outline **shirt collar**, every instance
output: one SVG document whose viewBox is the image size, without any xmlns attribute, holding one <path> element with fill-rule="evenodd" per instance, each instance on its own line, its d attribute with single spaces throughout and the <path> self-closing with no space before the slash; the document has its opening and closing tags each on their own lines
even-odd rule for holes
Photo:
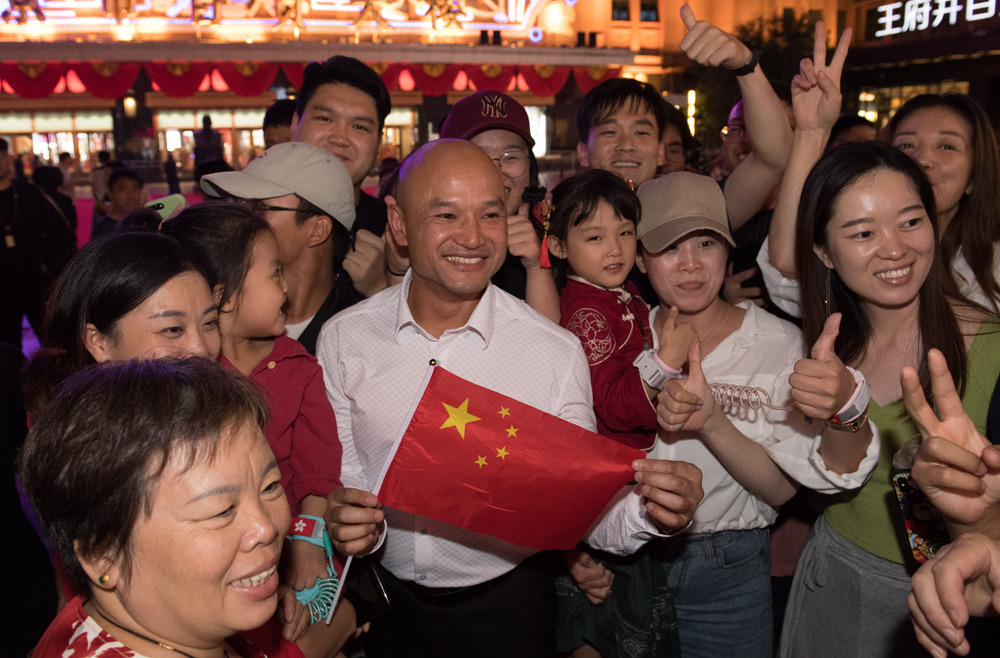
<svg viewBox="0 0 1000 658">
<path fill-rule="evenodd" d="M 483 342 L 484 349 L 488 347 L 495 327 L 496 315 L 496 289 L 492 283 L 488 283 L 487 288 L 466 324 L 460 327 L 447 330 L 442 336 L 471 332 L 479 336 Z M 413 317 L 407 301 L 409 291 L 412 281 L 412 268 L 406 274 L 401 284 L 397 305 L 395 337 L 396 342 L 400 345 L 400 333 L 407 328 L 412 327 L 427 339 L 434 341 L 439 340 L 426 332 L 416 321 Z"/>
<path fill-rule="evenodd" d="M 576 275 L 568 275 L 568 279 L 572 280 L 585 285 L 601 290 L 609 291 L 618 294 L 625 292 L 623 287 L 611 288 L 606 288 L 592 283 Z"/>
<path fill-rule="evenodd" d="M 631 302 L 633 295 L 622 286 L 614 288 L 606 288 L 592 283 L 576 275 L 568 275 L 568 279 L 587 286 L 600 290 L 609 292 L 616 296 L 621 302 L 627 305 Z"/>
</svg>

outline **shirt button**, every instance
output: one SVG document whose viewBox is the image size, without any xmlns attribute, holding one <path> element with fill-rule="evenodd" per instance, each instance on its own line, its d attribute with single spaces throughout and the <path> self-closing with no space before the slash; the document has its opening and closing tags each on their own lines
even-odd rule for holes
<svg viewBox="0 0 1000 658">
<path fill-rule="evenodd" d="M 268 368 L 273 370 L 276 366 L 276 362 L 274 361 L 270 361 L 267 366 Z"/>
<path fill-rule="evenodd" d="M 425 581 L 426 579 L 426 575 L 423 575 L 423 574 L 419 576 L 419 578 L 421 581 Z"/>
</svg>

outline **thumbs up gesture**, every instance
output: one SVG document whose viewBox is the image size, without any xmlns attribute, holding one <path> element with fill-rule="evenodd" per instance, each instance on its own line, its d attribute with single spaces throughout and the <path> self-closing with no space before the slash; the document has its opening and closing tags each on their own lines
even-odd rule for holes
<svg viewBox="0 0 1000 658">
<path fill-rule="evenodd" d="M 529 218 L 529 205 L 525 202 L 521 202 L 517 215 L 509 216 L 507 220 L 508 228 L 508 250 L 510 254 L 519 258 L 525 269 L 536 269 L 540 266 L 541 242 L 537 235 Z"/>
<path fill-rule="evenodd" d="M 657 416 L 659 426 L 668 431 L 690 430 L 694 431 L 701 430 L 716 409 L 715 399 L 707 382 L 701 366 L 700 341 L 696 339 L 690 344 L 688 355 L 689 375 L 684 379 L 675 379 L 668 382 L 657 397 Z"/>
<path fill-rule="evenodd" d="M 857 385 L 853 376 L 837 356 L 834 350 L 835 341 L 839 333 L 841 314 L 835 313 L 827 319 L 822 333 L 813 346 L 811 352 L 811 358 L 800 359 L 794 366 L 794 371 L 789 377 L 792 398 L 799 410 L 809 417 L 827 420 L 834 416 L 851 398 Z"/>
<path fill-rule="evenodd" d="M 705 66 L 722 67 L 732 70 L 738 69 L 750 63 L 752 54 L 749 48 L 734 36 L 702 20 L 697 20 L 693 11 L 689 5 L 685 4 L 680 8 L 680 15 L 688 32 L 680 42 L 680 47 L 690 59 Z"/>
<path fill-rule="evenodd" d="M 686 323 L 678 324 L 677 319 L 679 315 L 679 307 L 671 306 L 659 334 L 658 341 L 659 346 L 657 355 L 659 359 L 672 368 L 680 370 L 687 361 L 691 344 L 698 339 L 698 334 L 692 325 Z"/>
</svg>

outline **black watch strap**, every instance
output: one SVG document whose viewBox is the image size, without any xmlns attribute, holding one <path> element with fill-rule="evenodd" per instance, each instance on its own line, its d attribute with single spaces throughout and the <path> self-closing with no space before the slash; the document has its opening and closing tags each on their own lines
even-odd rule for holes
<svg viewBox="0 0 1000 658">
<path fill-rule="evenodd" d="M 751 59 L 746 65 L 732 71 L 737 76 L 744 76 L 753 72 L 758 64 L 762 54 L 762 52 L 760 48 L 746 41 L 742 42 L 747 46 L 751 53 Z"/>
</svg>

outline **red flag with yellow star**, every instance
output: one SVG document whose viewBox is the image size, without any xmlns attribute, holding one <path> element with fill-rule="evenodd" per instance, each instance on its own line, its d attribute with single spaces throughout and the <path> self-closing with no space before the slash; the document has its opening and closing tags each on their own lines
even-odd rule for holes
<svg viewBox="0 0 1000 658">
<path fill-rule="evenodd" d="M 540 550 L 573 548 L 616 492 L 633 478 L 631 463 L 645 454 L 513 399 L 466 381 L 438 366 L 431 368 L 408 420 L 390 456 L 376 493 L 385 505 Z"/>
</svg>

